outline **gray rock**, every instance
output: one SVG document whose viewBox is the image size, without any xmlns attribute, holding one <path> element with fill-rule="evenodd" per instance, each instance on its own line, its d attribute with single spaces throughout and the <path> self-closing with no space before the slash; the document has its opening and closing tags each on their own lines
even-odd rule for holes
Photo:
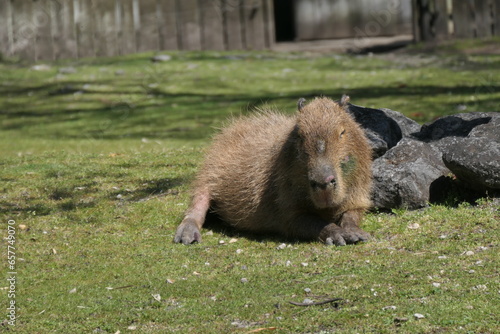
<svg viewBox="0 0 500 334">
<path fill-rule="evenodd" d="M 407 137 L 414 133 L 418 133 L 422 127 L 418 123 L 408 118 L 399 112 L 388 109 L 377 109 L 367 108 L 350 104 L 349 107 L 349 112 L 363 128 L 364 128 L 373 150 L 375 158 L 382 156 L 388 150 L 397 145 L 402 138 Z"/>
<path fill-rule="evenodd" d="M 479 114 L 483 114 L 477 118 L 473 119 L 476 123 L 480 120 L 482 122 L 469 131 L 467 137 L 450 137 L 440 140 L 437 145 L 443 153 L 443 161 L 448 168 L 454 173 L 456 177 L 471 188 L 479 191 L 496 190 L 500 189 L 500 113 L 476 113 L 476 115 L 466 115 L 470 118 Z M 489 122 L 484 123 L 485 119 Z"/>
<path fill-rule="evenodd" d="M 161 54 L 160 55 L 156 55 L 150 60 L 153 62 L 164 62 L 169 61 L 173 58 L 169 55 Z"/>
<path fill-rule="evenodd" d="M 403 138 L 396 146 L 392 148 L 383 156 L 375 160 L 372 168 L 374 180 L 374 186 L 372 194 L 373 203 L 375 207 L 388 209 L 401 207 L 409 209 L 415 209 L 423 207 L 427 205 L 431 197 L 431 185 L 437 180 L 445 176 L 450 172 L 441 160 L 441 152 L 431 145 L 411 138 Z"/>
</svg>

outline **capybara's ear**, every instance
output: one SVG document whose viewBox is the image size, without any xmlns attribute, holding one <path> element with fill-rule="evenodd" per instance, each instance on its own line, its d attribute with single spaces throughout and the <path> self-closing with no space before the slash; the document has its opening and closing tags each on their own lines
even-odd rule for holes
<svg viewBox="0 0 500 334">
<path fill-rule="evenodd" d="M 306 99 L 304 98 L 300 98 L 297 103 L 298 109 L 299 111 L 303 111 L 302 110 L 306 101 Z"/>
<path fill-rule="evenodd" d="M 340 105 L 342 107 L 346 107 L 350 100 L 350 97 L 348 95 L 344 94 L 343 94 L 340 100 L 339 106 Z"/>
</svg>

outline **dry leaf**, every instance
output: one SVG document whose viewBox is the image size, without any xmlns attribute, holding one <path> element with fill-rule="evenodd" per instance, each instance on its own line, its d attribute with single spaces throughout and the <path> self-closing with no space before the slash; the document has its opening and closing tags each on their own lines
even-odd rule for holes
<svg viewBox="0 0 500 334">
<path fill-rule="evenodd" d="M 161 302 L 161 298 L 160 294 L 152 294 L 152 296 L 156 301 Z"/>
</svg>

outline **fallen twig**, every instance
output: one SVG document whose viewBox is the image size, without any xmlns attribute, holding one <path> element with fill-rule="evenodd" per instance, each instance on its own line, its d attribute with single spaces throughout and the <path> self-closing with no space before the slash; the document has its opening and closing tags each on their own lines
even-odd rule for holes
<svg viewBox="0 0 500 334">
<path fill-rule="evenodd" d="M 321 305 L 335 302 L 343 300 L 342 298 L 334 298 L 332 299 L 328 299 L 323 301 L 308 303 L 299 303 L 290 301 L 289 303 L 296 306 L 306 306 L 304 307 L 310 306 Z"/>
</svg>

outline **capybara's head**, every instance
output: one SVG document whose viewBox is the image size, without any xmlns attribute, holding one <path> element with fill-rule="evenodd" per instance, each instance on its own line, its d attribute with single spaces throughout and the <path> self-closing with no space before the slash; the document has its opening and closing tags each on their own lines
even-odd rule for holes
<svg viewBox="0 0 500 334">
<path fill-rule="evenodd" d="M 329 208 L 339 204 L 345 199 L 348 186 L 349 174 L 354 172 L 356 168 L 355 142 L 360 136 L 359 132 L 362 131 L 345 110 L 350 97 L 344 95 L 340 101 L 336 102 L 328 98 L 317 98 L 306 105 L 304 98 L 298 101 L 299 112 L 297 118 L 298 148 L 300 161 L 305 163 L 311 198 L 315 206 L 320 209 Z"/>
</svg>

